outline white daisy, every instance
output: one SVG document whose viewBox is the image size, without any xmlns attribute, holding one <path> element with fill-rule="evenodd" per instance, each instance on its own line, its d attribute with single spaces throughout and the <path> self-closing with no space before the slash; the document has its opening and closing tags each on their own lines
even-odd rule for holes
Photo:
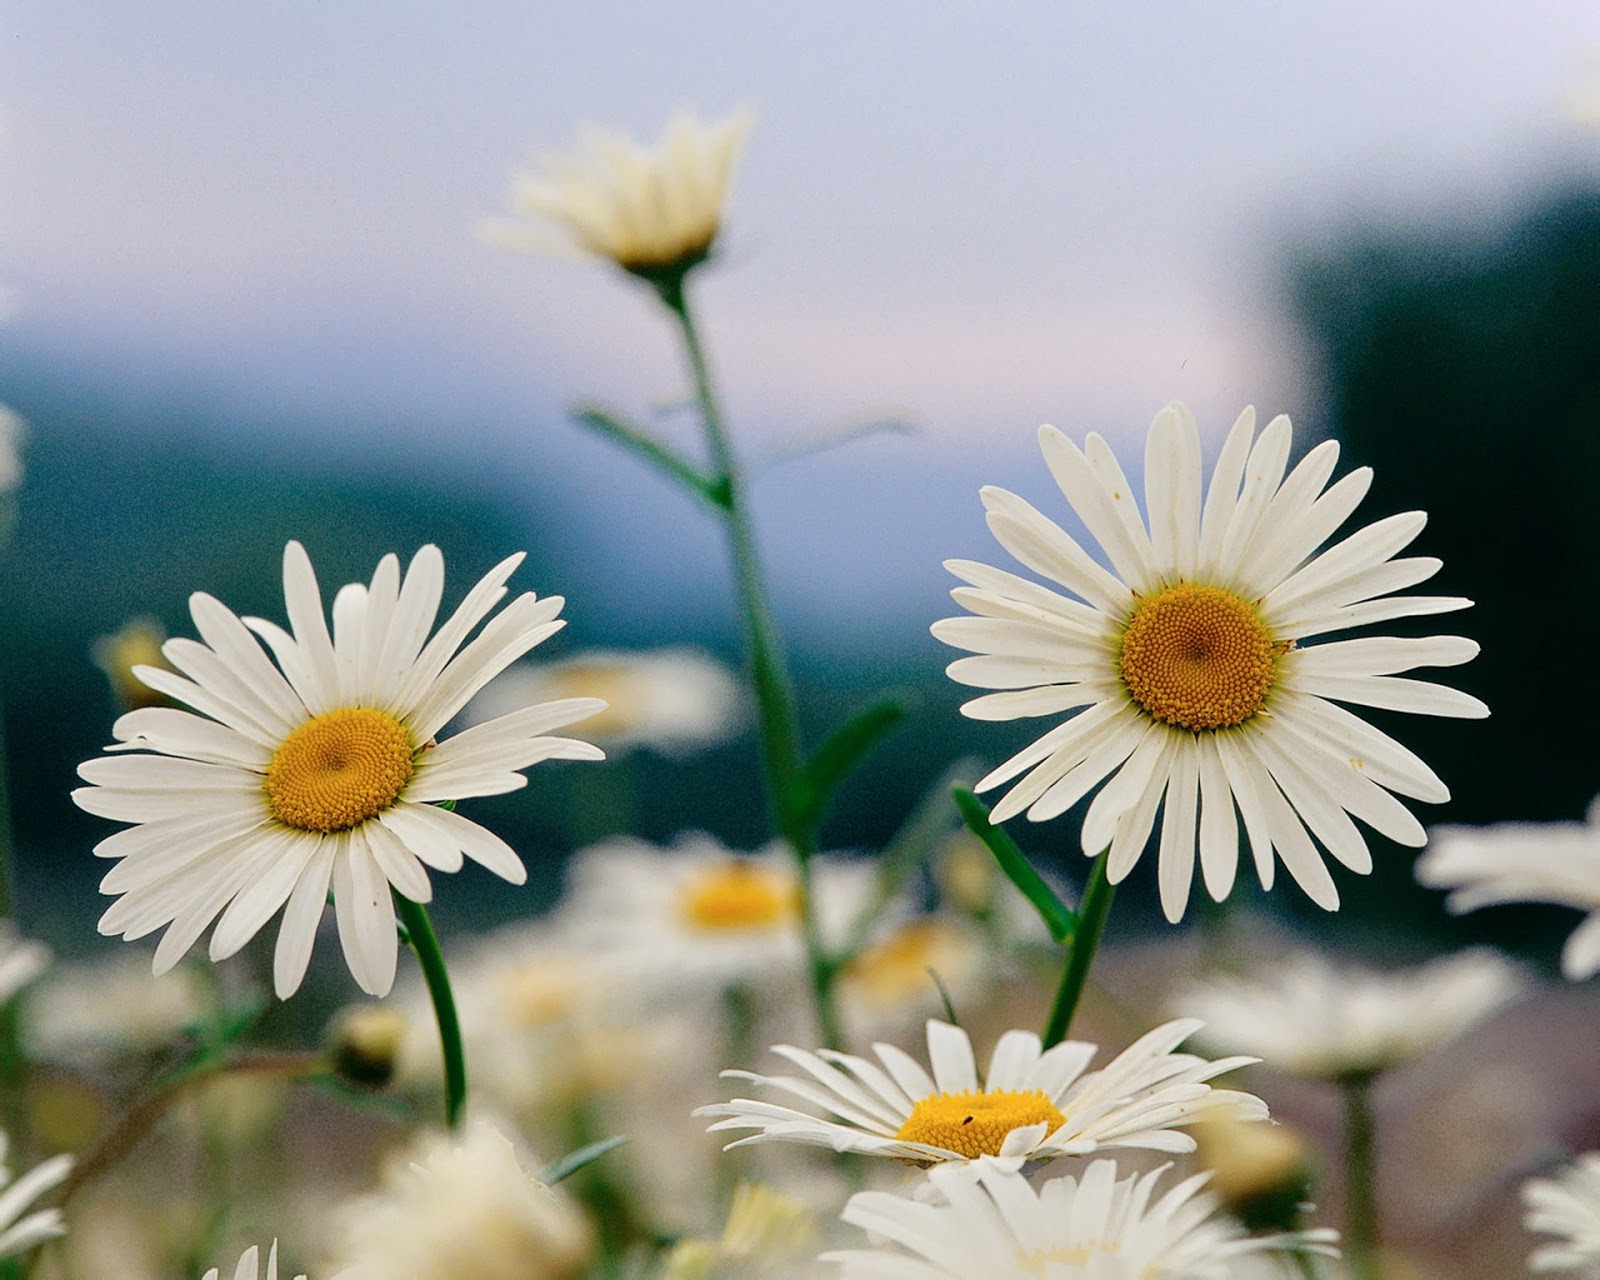
<svg viewBox="0 0 1600 1280">
<path fill-rule="evenodd" d="M 1435 960 L 1413 970 L 1380 972 L 1352 966 L 1334 966 L 1317 954 L 1301 953 L 1271 963 L 1264 978 L 1220 977 L 1190 990 L 1175 1006 L 1204 1020 L 1204 1043 L 1259 1055 L 1271 1068 L 1307 1078 L 1330 1079 L 1372 1073 L 1412 1060 L 1454 1039 L 1526 993 L 1521 972 L 1497 953 L 1484 949 L 1472 949 Z"/>
<path fill-rule="evenodd" d="M 1194 1139 L 1176 1130 L 1220 1109 L 1247 1119 L 1266 1119 L 1266 1105 L 1253 1095 L 1211 1088 L 1205 1081 L 1256 1061 L 1250 1058 L 1207 1059 L 1171 1051 L 1201 1027 L 1196 1020 L 1174 1020 L 1148 1033 L 1099 1071 L 1083 1074 L 1097 1046 L 1069 1040 L 1042 1052 L 1039 1037 L 1027 1031 L 1010 1030 L 997 1041 L 986 1075 L 980 1081 L 969 1036 L 959 1027 L 931 1019 L 926 1030 L 932 1075 L 902 1050 L 883 1042 L 873 1046 L 878 1062 L 831 1050 L 807 1051 L 784 1044 L 772 1050 L 800 1069 L 804 1076 L 767 1076 L 731 1069 L 721 1075 L 777 1090 L 831 1114 L 831 1118 L 773 1103 L 744 1099 L 697 1108 L 696 1115 L 722 1117 L 709 1130 L 757 1130 L 726 1148 L 776 1141 L 801 1143 L 931 1165 L 992 1154 L 1042 1160 L 1120 1146 L 1182 1152 L 1194 1150 Z"/>
<path fill-rule="evenodd" d="M 650 652 L 592 651 L 558 662 L 516 665 L 470 703 L 465 713 L 468 721 L 491 718 L 539 701 L 580 696 L 601 698 L 607 708 L 584 721 L 579 730 L 612 754 L 643 747 L 671 756 L 680 756 L 725 741 L 744 725 L 744 709 L 738 680 L 725 665 L 692 648 L 667 648 Z"/>
<path fill-rule="evenodd" d="M 1576 982 L 1600 972 L 1600 801 L 1598 797 L 1590 806 L 1585 823 L 1503 823 L 1480 828 L 1445 826 L 1431 830 L 1429 846 L 1415 864 L 1416 877 L 1425 886 L 1451 890 L 1446 906 L 1457 915 L 1485 906 L 1524 902 L 1550 903 L 1577 908 L 1591 913 L 1568 938 L 1560 959 L 1564 976 Z"/>
<path fill-rule="evenodd" d="M 278 1280 L 277 1243 L 275 1239 L 270 1247 L 265 1272 L 260 1267 L 259 1247 L 254 1245 L 248 1248 L 241 1257 L 233 1273 L 233 1280 Z M 220 1272 L 219 1268 L 212 1268 L 205 1273 L 201 1280 L 219 1280 Z M 305 1275 L 299 1275 L 294 1280 L 306 1280 Z"/>
<path fill-rule="evenodd" d="M 712 125 L 681 112 L 670 121 L 655 148 L 641 146 L 625 136 L 594 128 L 583 134 L 577 154 L 545 163 L 541 172 L 520 175 L 513 184 L 513 202 L 518 212 L 558 224 L 575 247 L 651 281 L 677 276 L 708 257 L 720 228 L 733 169 L 754 118 L 743 109 Z M 547 248 L 544 242 L 520 227 L 493 223 L 484 228 L 488 239 L 518 247 Z"/>
<path fill-rule="evenodd" d="M 50 949 L 42 943 L 22 939 L 15 922 L 9 919 L 0 919 L 0 1005 L 4 1005 L 14 995 L 41 975 L 49 965 L 51 957 Z"/>
<path fill-rule="evenodd" d="M 580 852 L 568 865 L 568 892 L 552 923 L 557 935 L 571 939 L 651 991 L 668 989 L 681 994 L 800 975 L 806 962 L 800 923 L 799 886 L 792 853 L 778 842 L 754 853 L 735 853 L 705 833 L 688 832 L 665 849 L 622 836 Z M 811 861 L 814 909 L 825 937 L 837 937 L 871 897 L 879 873 L 872 861 L 820 854 Z"/>
<path fill-rule="evenodd" d="M 983 1157 L 972 1166 L 948 1166 L 930 1170 L 937 1203 L 872 1190 L 854 1195 L 844 1210 L 843 1219 L 889 1242 L 874 1249 L 833 1251 L 820 1259 L 838 1263 L 849 1280 L 1051 1280 L 1227 1280 L 1241 1255 L 1294 1248 L 1333 1255 L 1331 1230 L 1253 1238 L 1218 1212 L 1215 1198 L 1204 1190 L 1205 1175 L 1191 1176 L 1157 1197 L 1156 1186 L 1168 1167 L 1119 1179 L 1113 1160 L 1095 1160 L 1078 1176 L 1057 1176 L 1034 1188 L 1013 1161 Z"/>
<path fill-rule="evenodd" d="M 1084 819 L 1081 843 L 1090 856 L 1109 849 L 1108 877 L 1119 883 L 1138 860 L 1165 798 L 1158 859 L 1161 900 L 1169 920 L 1180 919 L 1189 896 L 1197 844 L 1205 886 L 1218 901 L 1232 889 L 1238 851 L 1237 804 L 1263 887 L 1273 883 L 1274 851 L 1314 902 L 1336 909 L 1338 893 L 1311 837 L 1357 874 L 1370 871 L 1371 855 L 1352 815 L 1402 844 L 1423 845 L 1424 829 L 1391 792 L 1435 803 L 1449 797 L 1443 782 L 1415 755 L 1338 703 L 1466 718 L 1488 714 L 1481 701 L 1444 686 L 1394 676 L 1415 667 L 1457 665 L 1475 656 L 1478 644 L 1460 637 L 1363 637 L 1298 647 L 1322 633 L 1469 606 L 1465 598 L 1390 595 L 1434 575 L 1441 563 L 1432 557 L 1392 558 L 1421 532 L 1426 516 L 1415 511 L 1379 520 L 1318 554 L 1317 550 L 1350 515 L 1370 485 L 1371 469 L 1358 469 L 1326 489 L 1339 449 L 1331 440 L 1313 448 L 1285 478 L 1292 429 L 1281 415 L 1256 437 L 1254 410 L 1245 410 L 1226 440 L 1203 497 L 1199 433 L 1190 411 L 1176 402 L 1156 416 L 1147 439 L 1144 485 L 1148 525 L 1107 442 L 1091 433 L 1081 449 L 1053 427 L 1040 428 L 1040 445 L 1056 482 L 1111 564 L 1105 569 L 1066 532 L 1017 495 L 991 486 L 981 491 L 992 533 L 1022 563 L 1072 595 L 970 560 L 946 563 L 967 585 L 951 594 L 976 616 L 943 620 L 932 627 L 937 638 L 975 654 L 948 667 L 952 679 L 993 692 L 964 704 L 972 718 L 999 720 L 1077 712 L 981 780 L 980 791 L 1018 780 L 992 811 L 997 822 L 1024 812 L 1037 822 L 1062 814 L 1103 782 Z"/>
<path fill-rule="evenodd" d="M 152 976 L 147 962 L 120 949 L 82 962 L 60 966 L 41 983 L 38 998 L 30 1003 L 24 1028 L 26 1042 L 32 1052 L 43 1059 L 62 1063 L 105 1059 L 128 1052 L 169 1052 L 175 1038 L 186 1028 L 202 1020 L 214 1004 L 214 992 L 192 965 L 158 978 Z"/>
<path fill-rule="evenodd" d="M 392 889 L 419 903 L 432 899 L 426 867 L 455 872 L 468 856 L 514 884 L 527 879 L 520 859 L 498 836 L 436 802 L 508 792 L 526 784 L 520 771 L 543 759 L 601 759 L 598 748 L 545 733 L 594 713 L 602 704 L 585 698 L 531 707 L 437 742 L 436 736 L 474 694 L 505 667 L 561 627 L 562 598 L 521 595 L 467 640 L 500 600 L 522 555 L 506 559 L 478 583 L 430 640 L 443 589 L 443 558 L 435 546 L 421 548 L 403 577 L 395 555 L 382 558 L 369 585 L 345 585 L 334 598 L 331 635 L 311 562 L 298 542 L 284 551 L 284 587 L 292 635 L 264 619 L 241 619 L 209 594 L 191 596 L 191 612 L 203 641 L 169 639 L 162 653 L 180 673 L 144 666 L 137 673 L 151 687 L 195 709 L 143 708 L 116 721 L 113 754 L 84 763 L 78 771 L 91 785 L 72 794 L 91 813 L 136 825 L 99 843 L 96 854 L 120 860 L 102 881 L 102 891 L 122 895 L 100 920 L 100 932 L 134 939 L 168 925 L 153 962 L 156 974 L 170 969 L 214 919 L 210 956 L 217 961 L 239 950 L 286 903 L 275 959 L 275 989 L 286 997 L 302 982 L 330 885 L 345 957 L 361 988 L 380 996 L 391 988 L 397 956 Z M 276 667 L 251 631 L 271 648 Z"/>
<path fill-rule="evenodd" d="M 63 1182 L 71 1171 L 73 1160 L 64 1154 L 48 1159 L 14 1182 L 5 1160 L 9 1139 L 5 1131 L 0 1131 L 0 1258 L 23 1254 L 42 1242 L 66 1234 L 60 1209 L 51 1208 L 24 1215 L 29 1206 L 43 1194 Z"/>
<path fill-rule="evenodd" d="M 1565 1271 L 1588 1277 L 1600 1277 L 1600 1153 L 1586 1153 L 1553 1178 L 1532 1179 L 1523 1185 L 1522 1196 L 1527 1211 L 1523 1223 L 1529 1231 L 1562 1237 L 1562 1242 L 1542 1245 L 1529 1256 L 1529 1268 L 1535 1273 Z"/>
<path fill-rule="evenodd" d="M 381 1192 L 350 1202 L 337 1216 L 344 1267 L 333 1280 L 460 1280 L 574 1280 L 587 1274 L 594 1252 L 593 1232 L 575 1202 L 560 1188 L 545 1185 L 526 1171 L 514 1145 L 495 1127 L 480 1117 L 472 1120 L 460 1134 L 427 1134 L 407 1157 L 390 1165 Z"/>
</svg>

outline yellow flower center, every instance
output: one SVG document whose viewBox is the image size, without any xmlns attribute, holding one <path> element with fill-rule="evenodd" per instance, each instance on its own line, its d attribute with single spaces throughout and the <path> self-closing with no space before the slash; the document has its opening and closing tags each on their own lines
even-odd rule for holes
<svg viewBox="0 0 1600 1280">
<path fill-rule="evenodd" d="M 1276 658 L 1287 646 L 1277 646 L 1252 604 L 1231 592 L 1212 586 L 1179 584 L 1139 602 L 1123 634 L 1119 663 L 1120 673 L 1135 702 L 1156 720 L 1196 731 L 1233 727 L 1256 715 L 1264 705 L 1276 674 Z"/>
<path fill-rule="evenodd" d="M 681 904 L 684 918 L 692 927 L 714 931 L 770 927 L 790 921 L 798 911 L 798 886 L 791 874 L 737 860 L 716 865 L 701 872 L 685 887 Z"/>
<path fill-rule="evenodd" d="M 919 1099 L 896 1135 L 901 1140 L 926 1144 L 957 1152 L 971 1160 L 980 1155 L 999 1155 L 1006 1136 L 1013 1130 L 1043 1122 L 1051 1133 L 1066 1119 L 1041 1090 L 1009 1091 L 1004 1090 L 937 1094 Z"/>
<path fill-rule="evenodd" d="M 265 788 L 271 810 L 282 823 L 303 830 L 330 833 L 354 827 L 393 805 L 413 774 L 413 751 L 407 731 L 398 720 L 384 712 L 368 708 L 343 708 L 317 716 L 296 728 L 279 746 L 268 766 Z"/>
<path fill-rule="evenodd" d="M 961 933 L 949 921 L 930 919 L 908 923 L 859 953 L 846 969 L 843 976 L 849 991 L 879 1006 L 887 1007 L 937 991 L 928 971 L 933 970 L 947 977 L 967 959 Z"/>
</svg>

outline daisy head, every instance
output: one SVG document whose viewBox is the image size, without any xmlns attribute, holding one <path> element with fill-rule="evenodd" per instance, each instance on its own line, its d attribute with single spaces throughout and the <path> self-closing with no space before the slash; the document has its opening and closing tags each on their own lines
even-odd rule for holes
<svg viewBox="0 0 1600 1280">
<path fill-rule="evenodd" d="M 794 1142 L 930 1165 L 974 1160 L 981 1156 L 1015 1156 L 1034 1162 L 1121 1146 L 1187 1153 L 1196 1144 L 1178 1129 L 1221 1109 L 1245 1119 L 1266 1119 L 1266 1106 L 1253 1095 L 1210 1088 L 1207 1080 L 1255 1061 L 1249 1058 L 1206 1059 L 1172 1051 L 1202 1025 L 1195 1020 L 1176 1020 L 1151 1031 L 1100 1070 L 1084 1074 L 1097 1046 L 1068 1040 L 1045 1051 L 1034 1033 L 1014 1029 L 1001 1036 L 981 1080 L 968 1034 L 958 1027 L 932 1019 L 927 1025 L 929 1071 L 897 1047 L 882 1043 L 872 1046 L 878 1062 L 827 1049 L 811 1052 L 780 1044 L 772 1050 L 801 1071 L 803 1076 L 767 1076 L 735 1069 L 721 1073 L 805 1102 L 825 1114 L 746 1098 L 699 1108 L 696 1115 L 720 1117 L 710 1130 L 755 1130 L 727 1148 L 765 1142 Z"/>
<path fill-rule="evenodd" d="M 1600 1153 L 1587 1153 L 1553 1177 L 1532 1179 L 1525 1183 L 1521 1192 L 1526 1211 L 1524 1223 L 1528 1231 L 1558 1237 L 1558 1242 L 1544 1243 L 1529 1256 L 1529 1269 L 1535 1273 L 1562 1272 L 1588 1277 L 1600 1275 Z"/>
<path fill-rule="evenodd" d="M 259 618 L 242 619 L 207 593 L 191 596 L 191 612 L 201 639 L 172 638 L 161 651 L 174 670 L 138 666 L 140 680 L 185 706 L 135 709 L 116 721 L 108 754 L 79 766 L 88 784 L 72 796 L 88 812 L 133 825 L 101 842 L 94 852 L 117 861 L 100 888 L 119 897 L 100 920 L 100 932 L 134 939 L 166 926 L 153 963 L 158 974 L 170 969 L 214 920 L 210 956 L 217 961 L 239 950 L 282 907 L 274 967 L 276 992 L 285 998 L 301 984 L 330 887 L 345 957 L 359 985 L 371 994 L 386 995 L 394 978 L 397 936 L 391 890 L 421 903 L 433 896 L 426 868 L 455 872 L 468 857 L 515 884 L 526 880 L 526 869 L 504 840 L 440 803 L 512 791 L 527 783 L 521 771 L 542 759 L 601 759 L 598 748 L 547 733 L 601 709 L 597 699 L 575 699 L 524 708 L 440 741 L 442 729 L 490 679 L 560 627 L 561 598 L 523 594 L 490 619 L 521 554 L 504 561 L 479 582 L 435 633 L 443 586 L 443 558 L 435 546 L 421 548 L 403 575 L 393 554 L 381 559 L 370 583 L 344 585 L 334 598 L 330 631 L 311 561 L 298 542 L 284 551 L 284 585 L 290 631 Z"/>
<path fill-rule="evenodd" d="M 1336 966 L 1314 953 L 1301 953 L 1272 964 L 1267 978 L 1220 977 L 1190 990 L 1177 1004 L 1205 1021 L 1205 1043 L 1259 1055 L 1271 1068 L 1302 1077 L 1333 1080 L 1369 1075 L 1414 1059 L 1449 1042 L 1523 996 L 1526 984 L 1516 967 L 1489 949 L 1472 949 L 1405 971 L 1381 972 L 1354 966 Z"/>
<path fill-rule="evenodd" d="M 992 691 L 965 704 L 965 715 L 990 720 L 1070 715 L 978 783 L 979 792 L 1015 782 L 992 811 L 995 822 L 1023 813 L 1036 822 L 1059 816 L 1099 786 L 1082 825 L 1084 853 L 1108 852 L 1109 881 L 1126 878 L 1162 813 L 1158 874 L 1163 909 L 1176 922 L 1186 908 L 1197 850 L 1206 889 L 1219 901 L 1232 890 L 1238 852 L 1237 806 L 1263 887 L 1272 884 L 1276 856 L 1313 900 L 1331 911 L 1339 898 L 1316 842 L 1352 872 L 1369 872 L 1372 858 L 1354 817 L 1401 844 L 1423 845 L 1423 828 L 1393 793 L 1435 803 L 1449 798 L 1445 786 L 1420 758 L 1340 704 L 1458 717 L 1486 716 L 1482 702 L 1445 686 L 1396 676 L 1413 668 L 1462 664 L 1477 653 L 1477 643 L 1463 637 L 1312 639 L 1351 628 L 1468 607 L 1461 597 L 1393 595 L 1434 575 L 1438 559 L 1395 556 L 1423 529 L 1425 514 L 1413 511 L 1378 521 L 1318 551 L 1354 511 L 1370 484 L 1371 469 L 1357 469 L 1330 486 L 1339 445 L 1324 441 L 1289 470 L 1290 422 L 1280 415 L 1257 435 L 1254 410 L 1246 409 L 1228 435 L 1207 486 L 1203 486 L 1198 428 L 1186 407 L 1173 403 L 1151 423 L 1144 465 L 1145 516 L 1107 441 L 1091 433 L 1081 448 L 1051 426 L 1040 428 L 1040 445 L 1052 475 L 1107 563 L 1016 494 L 990 486 L 982 491 L 991 531 L 1009 552 L 1051 586 L 973 561 L 946 562 L 966 584 L 951 593 L 973 615 L 935 623 L 936 637 L 971 654 L 948 667 L 953 680 Z"/>
<path fill-rule="evenodd" d="M 1041 1280 L 1227 1280 L 1241 1255 L 1297 1249 L 1332 1255 L 1330 1230 L 1253 1238 L 1219 1212 L 1214 1198 L 1204 1189 L 1205 1175 L 1194 1176 L 1157 1195 L 1157 1186 L 1167 1169 L 1120 1178 L 1113 1160 L 1094 1160 L 1077 1176 L 1058 1176 L 1035 1188 L 1020 1171 L 1016 1160 L 982 1157 L 970 1166 L 934 1168 L 929 1174 L 934 1194 L 930 1201 L 871 1191 L 854 1195 L 841 1216 L 884 1242 L 872 1249 L 827 1252 L 821 1260 L 839 1263 L 847 1280 Z"/>
<path fill-rule="evenodd" d="M 752 853 L 734 852 L 704 833 L 687 832 L 666 849 L 623 836 L 580 852 L 568 866 L 568 894 L 553 923 L 556 929 L 651 993 L 721 992 L 731 983 L 764 983 L 796 978 L 804 971 L 805 955 L 801 931 L 801 888 L 791 852 L 778 843 Z M 869 901 L 878 875 L 869 861 L 822 854 L 812 860 L 812 890 L 817 918 L 826 935 L 836 936 Z"/>
<path fill-rule="evenodd" d="M 575 154 L 547 162 L 539 172 L 520 175 L 513 185 L 513 201 L 518 212 L 555 225 L 578 250 L 609 261 L 632 274 L 655 284 L 679 283 L 686 272 L 709 257 L 719 233 L 733 170 L 754 119 L 744 109 L 712 124 L 683 113 L 674 116 L 654 146 L 642 146 L 626 136 L 594 128 L 583 135 Z M 486 230 L 492 240 L 545 247 L 519 228 L 494 225 Z"/>
<path fill-rule="evenodd" d="M 264 1272 L 261 1267 L 259 1247 L 253 1245 L 244 1252 L 232 1274 L 232 1280 L 278 1280 L 278 1243 L 274 1239 L 270 1247 Z M 205 1273 L 201 1280 L 219 1280 L 221 1273 L 218 1268 L 212 1268 Z M 305 1275 L 299 1275 L 294 1280 L 306 1280 Z"/>
<path fill-rule="evenodd" d="M 1590 804 L 1586 822 L 1546 823 L 1511 822 L 1476 828 L 1449 825 L 1431 830 L 1429 846 L 1414 866 L 1418 881 L 1431 888 L 1449 889 L 1448 909 L 1458 914 L 1486 906 L 1523 902 L 1548 903 L 1577 908 L 1589 913 L 1568 938 L 1561 955 L 1563 976 L 1577 982 L 1600 972 L 1600 800 Z"/>
</svg>

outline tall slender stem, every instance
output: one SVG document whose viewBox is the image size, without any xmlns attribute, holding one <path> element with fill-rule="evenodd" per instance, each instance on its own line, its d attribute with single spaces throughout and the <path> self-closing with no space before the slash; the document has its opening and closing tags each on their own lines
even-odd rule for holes
<svg viewBox="0 0 1600 1280">
<path fill-rule="evenodd" d="M 446 1123 L 452 1131 L 460 1127 L 467 1091 L 464 1051 L 452 990 L 440 945 L 425 908 L 397 892 L 394 896 L 400 917 L 409 935 L 409 943 L 417 957 L 433 1004 L 441 1041 L 444 1077 Z"/>
<path fill-rule="evenodd" d="M 1344 1159 L 1346 1214 L 1343 1248 L 1352 1275 L 1359 1280 L 1381 1280 L 1376 1157 L 1376 1129 L 1371 1100 L 1372 1072 L 1358 1072 L 1346 1076 L 1339 1082 L 1344 1094 L 1345 1106 Z"/>
<path fill-rule="evenodd" d="M 828 1047 L 842 1048 L 842 1035 L 834 994 L 837 965 L 828 952 L 815 911 L 811 859 L 818 849 L 815 824 L 805 816 L 806 778 L 794 694 L 768 601 L 744 496 L 744 478 L 724 424 L 705 354 L 680 275 L 656 283 L 658 293 L 679 324 L 717 480 L 714 498 L 728 537 L 756 704 L 768 805 L 774 828 L 796 853 L 801 920 L 821 1038 Z"/>
<path fill-rule="evenodd" d="M 1079 1002 L 1099 943 L 1115 892 L 1107 877 L 1108 852 L 1103 852 L 1095 860 L 1080 908 L 1077 929 L 1070 946 L 1061 981 L 1042 1038 L 1044 1047 L 1048 1048 L 1064 1040 Z"/>
</svg>

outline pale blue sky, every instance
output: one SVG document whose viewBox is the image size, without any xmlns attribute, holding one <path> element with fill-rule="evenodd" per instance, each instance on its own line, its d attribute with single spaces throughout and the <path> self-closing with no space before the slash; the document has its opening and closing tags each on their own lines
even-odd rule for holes
<svg viewBox="0 0 1600 1280">
<path fill-rule="evenodd" d="M 1559 104 L 1600 42 L 1600 8 L 1589 2 L 1083 4 L 749 3 L 424 4 L 413 0 L 150 0 L 88 5 L 12 0 L 0 22 L 0 276 L 16 294 L 11 341 L 136 379 L 194 388 L 259 417 L 344 415 L 346 437 L 316 440 L 318 464 L 436 467 L 461 453 L 492 460 L 508 488 L 520 467 L 567 479 L 600 547 L 621 550 L 677 508 L 634 468 L 556 424 L 564 402 L 594 391 L 631 406 L 678 386 L 673 349 L 639 291 L 599 269 L 490 250 L 471 236 L 478 217 L 504 212 L 509 173 L 539 150 L 561 150 L 584 120 L 651 134 L 681 104 L 715 114 L 748 103 L 760 116 L 730 209 L 727 260 L 706 282 L 703 301 L 735 416 L 753 444 L 869 408 L 904 408 L 924 433 L 793 468 L 763 490 L 769 543 L 781 580 L 826 578 L 829 607 L 871 608 L 875 591 L 926 592 L 944 555 L 987 555 L 975 489 L 997 479 L 1042 495 L 1048 483 L 1030 460 L 1039 421 L 1135 436 L 1168 398 L 1188 398 L 1215 432 L 1247 401 L 1314 421 L 1318 412 L 1274 293 L 1281 255 L 1359 218 L 1473 217 L 1562 171 L 1600 176 L 1600 137 L 1564 121 Z M 279 464 L 309 443 L 292 432 L 257 444 Z"/>
</svg>

